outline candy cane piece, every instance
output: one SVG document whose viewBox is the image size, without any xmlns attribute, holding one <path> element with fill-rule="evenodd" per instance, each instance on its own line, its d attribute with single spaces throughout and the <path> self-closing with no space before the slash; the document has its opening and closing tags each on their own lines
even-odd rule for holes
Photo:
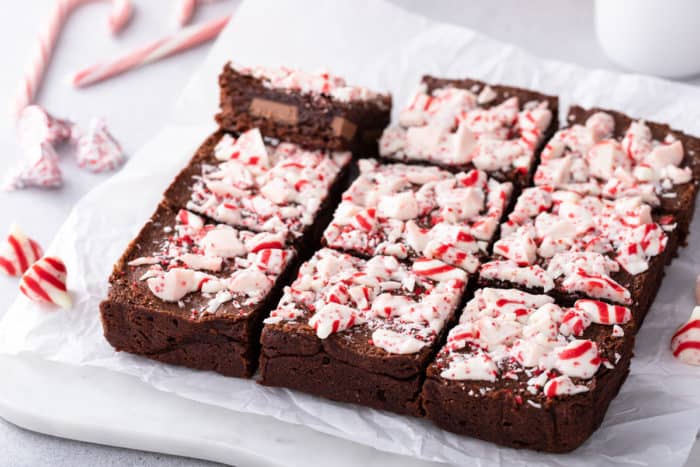
<svg viewBox="0 0 700 467">
<path fill-rule="evenodd" d="M 227 15 L 200 25 L 190 26 L 174 34 L 170 35 L 134 50 L 126 54 L 111 60 L 86 67 L 73 74 L 70 80 L 75 87 L 84 87 L 99 82 L 128 71 L 176 54 L 217 37 L 220 32 L 228 22 L 231 17 Z"/>
<path fill-rule="evenodd" d="M 700 306 L 696 306 L 691 314 L 690 318 L 684 325 L 680 327 L 672 337 L 671 344 L 671 349 L 674 356 L 683 362 L 690 365 L 700 365 Z"/>
<path fill-rule="evenodd" d="M 40 29 L 39 35 L 32 52 L 30 61 L 26 68 L 25 73 L 12 106 L 12 111 L 15 117 L 28 105 L 32 103 L 40 86 L 51 58 L 58 36 L 68 17 L 72 11 L 83 4 L 93 2 L 97 0 L 56 0 L 53 4 L 45 23 Z M 117 33 L 124 27 L 131 15 L 133 7 L 130 0 L 111 0 L 113 5 L 108 24 L 112 33 Z"/>
<path fill-rule="evenodd" d="M 67 274 L 65 265 L 62 260 L 56 257 L 47 256 L 42 258 L 36 262 L 25 272 L 20 281 L 19 287 L 21 292 L 33 301 L 54 304 L 66 309 L 71 308 L 71 300 L 66 287 L 66 282 Z"/>
<path fill-rule="evenodd" d="M 18 276 L 24 273 L 28 269 L 30 265 L 37 261 L 43 254 L 40 245 L 35 241 L 27 236 L 16 224 L 12 224 L 7 238 L 4 243 L 0 244 L 0 271 L 5 273 L 10 276 Z"/>
<path fill-rule="evenodd" d="M 187 25 L 191 20 L 195 12 L 197 5 L 197 0 L 178 0 L 178 2 L 175 11 L 175 22 L 178 26 L 183 27 Z"/>
</svg>

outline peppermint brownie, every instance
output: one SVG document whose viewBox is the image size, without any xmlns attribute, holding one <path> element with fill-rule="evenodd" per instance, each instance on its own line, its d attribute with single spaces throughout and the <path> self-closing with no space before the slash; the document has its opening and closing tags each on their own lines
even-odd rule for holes
<svg viewBox="0 0 700 467">
<path fill-rule="evenodd" d="M 221 110 L 216 118 L 222 129 L 234 132 L 242 132 L 258 127 L 264 136 L 295 143 L 310 149 L 339 150 L 348 150 L 358 155 L 372 156 L 377 154 L 377 141 L 382 131 L 389 123 L 392 102 L 390 95 L 377 93 L 360 86 L 349 86 L 343 78 L 324 72 L 311 73 L 288 68 L 242 67 L 227 63 L 219 77 Z"/>
<path fill-rule="evenodd" d="M 527 291 L 550 293 L 564 304 L 569 304 L 581 297 L 595 298 L 631 306 L 637 321 L 641 323 L 654 297 L 660 283 L 667 254 L 676 240 L 673 222 L 667 225 L 657 223 L 652 215 L 651 208 L 638 197 L 632 197 L 610 200 L 594 196 L 583 196 L 571 191 L 555 190 L 547 185 L 524 190 L 505 223 L 501 224 L 501 237 L 493 246 L 493 260 L 483 265 L 480 270 L 480 284 L 523 287 Z"/>
<path fill-rule="evenodd" d="M 213 370 L 228 376 L 250 377 L 256 368 L 262 320 L 277 303 L 284 285 L 290 278 L 296 253 L 287 243 L 284 234 L 266 232 L 256 233 L 224 225 L 211 223 L 190 211 L 175 208 L 164 201 L 117 262 L 110 278 L 109 296 L 100 306 L 105 338 L 118 350 L 137 354 L 165 362 L 205 370 Z"/>
<path fill-rule="evenodd" d="M 639 196 L 654 207 L 657 212 L 673 215 L 678 222 L 678 232 L 681 243 L 685 242 L 693 213 L 698 181 L 700 177 L 700 139 L 693 137 L 672 129 L 668 125 L 637 120 L 618 112 L 598 108 L 588 109 L 575 106 L 569 110 L 568 121 L 570 126 L 561 130 L 548 142 L 541 155 L 541 161 L 534 178 L 535 184 L 552 186 L 584 194 L 598 195 L 611 199 L 633 196 Z"/>
<path fill-rule="evenodd" d="M 454 317 L 465 289 L 468 277 L 465 271 L 434 259 L 418 259 L 409 266 L 390 256 L 376 256 L 368 261 L 324 247 L 302 266 L 297 278 L 286 290 L 277 308 L 265 322 L 261 340 L 260 382 L 265 385 L 287 387 L 339 401 L 350 402 L 408 415 L 420 415 L 419 395 L 425 369 Z"/>
<path fill-rule="evenodd" d="M 572 307 L 560 306 L 551 296 L 530 294 L 514 289 L 478 289 L 463 311 L 458 325 L 450 330 L 446 343 L 427 370 L 427 378 L 422 390 L 422 403 L 427 417 L 446 430 L 517 448 L 525 448 L 553 452 L 568 452 L 581 445 L 599 426 L 609 405 L 627 376 L 634 343 L 635 324 L 630 308 L 587 299 L 577 300 Z"/>
<path fill-rule="evenodd" d="M 519 188 L 528 184 L 540 149 L 545 141 L 553 134 L 558 126 L 558 98 L 519 88 L 497 85 L 489 85 L 483 82 L 469 79 L 459 80 L 437 78 L 426 76 L 407 106 L 400 111 L 398 124 L 385 129 L 380 142 L 380 155 L 387 159 L 435 164 L 454 171 L 464 171 L 477 168 L 500 180 L 509 180 Z"/>
<path fill-rule="evenodd" d="M 188 165 L 175 179 L 164 194 L 175 206 L 181 206 L 217 221 L 255 231 L 281 232 L 290 235 L 304 250 L 317 243 L 342 192 L 351 160 L 350 152 L 307 151 L 291 143 L 265 144 L 259 130 L 253 129 L 237 137 L 221 132 L 215 133 L 203 144 Z"/>
<path fill-rule="evenodd" d="M 476 169 L 456 174 L 435 167 L 398 164 L 380 164 L 374 160 L 359 160 L 359 176 L 345 193 L 323 238 L 325 245 L 364 257 L 379 255 L 391 255 L 403 260 L 414 260 L 420 257 L 435 258 L 471 273 L 476 272 L 481 257 L 485 256 L 509 203 L 512 191 L 512 184 L 491 179 L 482 171 Z"/>
</svg>

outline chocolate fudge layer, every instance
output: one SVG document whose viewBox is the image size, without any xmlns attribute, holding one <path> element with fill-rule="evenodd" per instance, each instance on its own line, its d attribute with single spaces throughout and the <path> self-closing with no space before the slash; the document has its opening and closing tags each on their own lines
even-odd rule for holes
<svg viewBox="0 0 700 467">
<path fill-rule="evenodd" d="M 420 259 L 409 266 L 389 256 L 379 256 L 366 260 L 324 248 L 302 265 L 297 278 L 286 290 L 278 306 L 265 321 L 261 341 L 260 384 L 287 387 L 335 400 L 416 416 L 421 414 L 418 398 L 425 369 L 454 317 L 465 289 L 468 277 L 465 271 L 437 260 Z"/>
<path fill-rule="evenodd" d="M 627 376 L 634 343 L 635 326 L 631 311 L 627 308 L 592 300 L 579 300 L 570 308 L 559 306 L 550 296 L 529 294 L 513 289 L 486 289 L 478 289 L 463 311 L 458 324 L 450 331 L 445 345 L 427 371 L 427 378 L 422 391 L 422 402 L 427 417 L 444 429 L 512 447 L 554 452 L 568 452 L 580 446 L 599 426 L 609 405 Z"/>
<path fill-rule="evenodd" d="M 313 247 L 318 241 L 344 188 L 351 159 L 350 152 L 307 151 L 291 143 L 266 144 L 258 130 L 253 129 L 237 137 L 221 132 L 215 133 L 201 146 L 186 168 L 182 170 L 165 192 L 165 197 L 174 204 L 204 215 L 216 221 L 251 230 L 289 233 L 302 250 Z"/>
<path fill-rule="evenodd" d="M 511 181 L 519 188 L 529 183 L 540 149 L 556 130 L 558 126 L 558 98 L 525 89 L 491 84 L 469 79 L 460 80 L 443 79 L 425 76 L 417 91 L 408 104 L 400 113 L 398 124 L 385 129 L 380 142 L 380 156 L 386 159 L 435 164 L 452 171 L 466 171 L 473 168 L 481 169 L 498 180 Z"/>
<path fill-rule="evenodd" d="M 547 185 L 524 190 L 505 223 L 501 224 L 501 237 L 493 246 L 493 260 L 481 266 L 479 285 L 515 286 L 529 291 L 549 293 L 564 304 L 570 304 L 578 298 L 589 297 L 631 306 L 637 322 L 641 323 L 652 302 L 661 280 L 668 251 L 673 249 L 676 241 L 675 224 L 660 225 L 652 215 L 652 208 L 638 197 L 632 197 L 610 200 L 593 196 L 582 196 L 571 191 L 555 190 Z"/>
<path fill-rule="evenodd" d="M 368 258 L 378 255 L 388 255 L 411 261 L 419 257 L 434 258 L 472 273 L 476 272 L 480 258 L 485 256 L 510 201 L 513 188 L 511 182 L 499 182 L 488 177 L 485 172 L 473 169 L 465 173 L 453 174 L 435 167 L 399 164 L 379 164 L 376 160 L 359 160 L 359 176 L 345 193 L 323 238 L 325 245 Z"/>
<path fill-rule="evenodd" d="M 698 181 L 700 177 L 700 139 L 672 129 L 668 125 L 634 119 L 621 113 L 600 108 L 586 109 L 574 105 L 569 111 L 568 118 L 569 127 L 561 130 L 548 142 L 541 156 L 542 161 L 534 177 L 535 184 L 552 186 L 584 194 L 598 195 L 611 199 L 617 199 L 630 196 L 640 196 L 660 213 L 673 215 L 677 219 L 680 242 L 684 244 L 693 214 Z"/>
<path fill-rule="evenodd" d="M 216 371 L 228 376 L 250 377 L 256 368 L 262 322 L 281 295 L 283 285 L 290 279 L 296 254 L 281 233 L 255 233 L 220 224 L 209 223 L 192 212 L 175 208 L 164 201 L 113 268 L 108 297 L 100 306 L 105 337 L 116 349 L 191 368 Z"/>
<path fill-rule="evenodd" d="M 310 149 L 337 150 L 348 150 L 359 156 L 370 156 L 378 154 L 377 141 L 382 131 L 389 123 L 392 102 L 390 95 L 376 93 L 359 86 L 350 86 L 341 78 L 324 72 L 310 73 L 287 68 L 237 67 L 228 62 L 219 77 L 221 110 L 216 118 L 222 129 L 234 132 L 242 132 L 258 127 L 264 136 L 295 143 Z"/>
</svg>

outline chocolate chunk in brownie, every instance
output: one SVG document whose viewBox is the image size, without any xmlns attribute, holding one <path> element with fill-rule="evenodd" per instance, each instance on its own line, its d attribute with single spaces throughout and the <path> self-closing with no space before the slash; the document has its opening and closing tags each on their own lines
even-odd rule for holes
<svg viewBox="0 0 700 467">
<path fill-rule="evenodd" d="M 628 373 L 636 326 L 630 308 L 587 299 L 579 300 L 571 307 L 560 306 L 549 296 L 528 294 L 516 289 L 478 289 L 463 311 L 458 325 L 450 330 L 446 343 L 427 370 L 427 377 L 422 392 L 422 403 L 427 417 L 444 429 L 508 446 L 554 452 L 568 452 L 581 445 L 601 423 L 610 402 L 617 393 Z"/>
<path fill-rule="evenodd" d="M 390 95 L 373 92 L 364 87 L 348 85 L 343 78 L 324 72 L 312 73 L 287 68 L 241 67 L 227 63 L 219 77 L 220 93 L 220 112 L 216 118 L 222 129 L 234 132 L 242 132 L 258 127 L 264 136 L 295 143 L 310 149 L 337 150 L 348 150 L 359 156 L 372 156 L 377 154 L 377 141 L 382 131 L 389 123 L 392 103 Z"/>
<path fill-rule="evenodd" d="M 296 254 L 282 233 L 267 232 L 257 233 L 207 221 L 190 211 L 175 208 L 164 201 L 117 262 L 110 278 L 109 296 L 100 306 L 105 337 L 116 349 L 171 363 L 198 369 L 213 370 L 229 376 L 250 377 L 256 368 L 262 321 L 280 297 L 283 285 L 292 275 Z"/>
<path fill-rule="evenodd" d="M 493 85 L 470 79 L 443 79 L 425 75 L 420 86 L 405 108 L 400 111 L 398 124 L 385 129 L 380 142 L 380 156 L 386 159 L 434 164 L 453 171 L 466 171 L 473 168 L 481 169 L 498 180 L 511 181 L 519 188 L 528 185 L 540 150 L 546 140 L 550 138 L 558 126 L 558 98 L 533 91 L 509 86 Z"/>
<path fill-rule="evenodd" d="M 291 143 L 266 144 L 258 130 L 253 129 L 237 137 L 221 132 L 215 133 L 201 146 L 186 168 L 182 170 L 165 192 L 165 197 L 175 205 L 184 207 L 214 220 L 250 230 L 289 233 L 303 251 L 314 246 L 318 241 L 345 186 L 351 158 L 350 152 L 309 151 Z"/>
<path fill-rule="evenodd" d="M 418 396 L 427 363 L 434 354 L 460 303 L 469 277 L 465 271 L 437 260 L 420 259 L 407 266 L 390 256 L 376 256 L 368 261 L 324 247 L 302 266 L 296 280 L 286 290 L 278 306 L 265 321 L 261 342 L 260 382 L 265 385 L 280 386 L 303 391 L 338 401 L 350 402 L 409 415 L 420 415 Z"/>
<path fill-rule="evenodd" d="M 557 132 L 542 152 L 541 161 L 534 178 L 535 184 L 552 186 L 585 194 L 599 195 L 611 199 L 633 196 L 639 196 L 659 213 L 673 215 L 678 223 L 679 240 L 684 245 L 693 213 L 698 181 L 700 177 L 700 139 L 685 134 L 671 128 L 667 125 L 635 119 L 619 112 L 598 108 L 586 109 L 575 106 L 568 111 L 568 127 Z"/>
<path fill-rule="evenodd" d="M 493 260 L 481 265 L 479 283 L 483 286 L 493 285 L 522 287 L 526 290 L 549 293 L 567 305 L 578 298 L 589 297 L 632 306 L 637 322 L 641 323 L 658 289 L 668 253 L 674 246 L 677 238 L 674 223 L 659 224 L 669 219 L 655 219 L 650 206 L 637 197 L 632 197 L 610 200 L 594 196 L 583 196 L 571 191 L 555 190 L 547 185 L 525 189 L 517 201 L 506 222 L 501 225 L 501 236 L 493 246 Z"/>
<path fill-rule="evenodd" d="M 435 258 L 471 273 L 477 272 L 480 258 L 485 256 L 509 204 L 513 188 L 511 182 L 499 182 L 488 177 L 485 172 L 476 169 L 456 174 L 435 167 L 399 164 L 381 164 L 374 160 L 359 160 L 359 176 L 345 193 L 323 238 L 326 246 L 369 258 L 378 255 L 388 255 L 411 261 L 420 257 Z"/>
</svg>

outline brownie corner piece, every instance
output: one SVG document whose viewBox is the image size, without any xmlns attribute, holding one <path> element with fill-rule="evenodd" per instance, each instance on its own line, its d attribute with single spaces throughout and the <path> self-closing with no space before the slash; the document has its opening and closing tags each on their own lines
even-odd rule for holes
<svg viewBox="0 0 700 467">
<path fill-rule="evenodd" d="M 559 105 L 557 97 L 511 86 L 491 85 L 481 81 L 469 79 L 448 79 L 425 76 L 412 97 L 399 113 L 398 122 L 385 130 L 380 141 L 380 154 L 382 158 L 407 162 L 435 164 L 452 171 L 463 171 L 475 167 L 485 171 L 492 177 L 513 182 L 519 189 L 529 184 L 540 150 L 558 127 L 558 117 Z"/>
<path fill-rule="evenodd" d="M 278 306 L 265 321 L 261 342 L 260 384 L 285 387 L 331 399 L 414 416 L 421 415 L 418 398 L 425 368 L 449 325 L 454 319 L 468 279 L 464 271 L 436 260 L 419 261 L 406 265 L 389 256 L 376 256 L 368 260 L 324 248 L 301 266 L 297 279 L 287 288 Z"/>
<path fill-rule="evenodd" d="M 357 155 L 377 155 L 377 142 L 383 129 L 389 123 L 392 103 L 390 95 L 373 92 L 364 87 L 348 85 L 343 78 L 324 72 L 312 73 L 288 68 L 242 67 L 227 62 L 219 78 L 220 92 L 220 112 L 216 118 L 222 129 L 235 132 L 241 132 L 258 127 L 265 136 L 283 141 L 289 141 L 311 149 L 348 150 Z"/>
<path fill-rule="evenodd" d="M 445 345 L 428 368 L 422 391 L 422 404 L 427 417 L 443 429 L 511 447 L 559 453 L 572 451 L 586 441 L 602 422 L 609 404 L 618 392 L 628 373 L 636 329 L 631 312 L 628 308 L 592 300 L 580 300 L 570 308 L 559 306 L 550 296 L 529 294 L 518 290 L 485 288 L 477 290 L 463 311 L 458 325 L 450 331 Z"/>
<path fill-rule="evenodd" d="M 99 305 L 105 338 L 117 350 L 136 354 L 167 363 L 203 370 L 212 370 L 228 376 L 251 377 L 256 368 L 259 349 L 259 335 L 263 319 L 279 298 L 283 284 L 292 273 L 296 256 L 294 249 L 286 245 L 284 237 L 271 233 L 255 233 L 209 222 L 189 211 L 175 208 L 166 201 L 161 204 L 116 264 L 111 276 L 108 297 Z"/>
</svg>

